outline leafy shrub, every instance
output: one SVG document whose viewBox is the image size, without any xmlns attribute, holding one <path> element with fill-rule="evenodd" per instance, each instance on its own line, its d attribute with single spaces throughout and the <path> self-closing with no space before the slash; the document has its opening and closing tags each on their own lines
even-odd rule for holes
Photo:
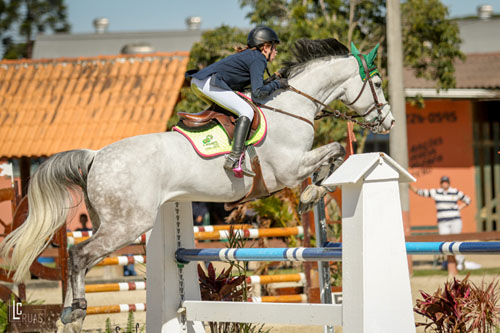
<svg viewBox="0 0 500 333">
<path fill-rule="evenodd" d="M 431 295 L 420 290 L 423 299 L 417 299 L 414 311 L 428 319 L 425 323 L 419 322 L 415 324 L 418 326 L 425 326 L 425 330 L 431 329 L 435 332 L 457 333 L 478 331 L 476 332 L 494 332 L 495 326 L 498 325 L 500 317 L 498 305 L 499 295 L 497 291 L 498 281 L 495 280 L 488 284 L 483 281 L 479 287 L 469 280 L 469 274 L 462 280 L 455 279 L 446 282 L 443 289 L 439 288 L 435 293 Z"/>
</svg>

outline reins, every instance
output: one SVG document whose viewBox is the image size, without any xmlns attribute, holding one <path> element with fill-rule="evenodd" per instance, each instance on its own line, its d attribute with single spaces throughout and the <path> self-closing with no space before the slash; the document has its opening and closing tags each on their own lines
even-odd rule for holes
<svg viewBox="0 0 500 333">
<path fill-rule="evenodd" d="M 314 129 L 314 123 L 306 118 L 290 113 L 280 109 L 269 106 L 263 104 L 259 104 L 255 103 L 261 108 L 265 108 L 275 112 L 284 114 L 288 116 L 296 118 L 307 123 L 313 127 Z"/>
<path fill-rule="evenodd" d="M 385 117 L 382 119 L 377 119 L 377 122 L 360 121 L 354 118 L 363 117 L 373 111 L 373 109 L 377 107 L 376 105 L 363 115 L 350 115 L 346 113 L 333 108 L 327 105 L 313 97 L 297 89 L 290 85 L 287 89 L 296 93 L 310 100 L 317 105 L 321 105 L 324 109 L 321 110 L 320 113 L 315 116 L 314 120 L 319 120 L 326 117 L 335 117 L 343 120 L 350 121 L 358 125 L 363 128 L 368 129 L 372 131 L 382 124 L 385 119 Z M 259 107 L 268 109 L 275 112 L 284 114 L 298 119 L 305 122 L 314 127 L 314 123 L 306 118 L 293 114 L 277 108 L 268 106 L 263 104 L 258 104 Z M 363 86 L 362 91 L 366 83 L 367 79 Z M 348 104 L 351 105 L 355 102 Z M 375 102 L 378 103 L 378 100 Z M 357 95 L 360 96 L 361 94 Z"/>
<path fill-rule="evenodd" d="M 358 125 L 362 128 L 374 131 L 383 123 L 389 113 L 382 117 L 382 110 L 386 103 L 380 103 L 377 96 L 373 83 L 371 79 L 369 70 L 364 57 L 360 57 L 366 76 L 361 89 L 357 96 L 351 103 L 345 104 L 347 106 L 353 105 L 361 96 L 368 82 L 374 101 L 374 106 L 362 115 L 350 115 L 344 112 L 334 109 L 315 98 L 297 89 L 292 86 L 288 86 L 288 90 L 292 91 L 310 100 L 314 103 L 323 107 L 323 109 L 315 116 L 314 120 L 319 120 L 326 117 L 335 117 L 343 120 L 350 121 Z M 283 110 L 262 104 L 258 104 L 259 107 L 264 108 L 293 117 L 305 122 L 314 127 L 314 123 L 306 118 L 292 114 Z M 377 119 L 374 121 L 359 121 L 354 118 L 365 117 L 376 109 L 377 111 Z"/>
</svg>

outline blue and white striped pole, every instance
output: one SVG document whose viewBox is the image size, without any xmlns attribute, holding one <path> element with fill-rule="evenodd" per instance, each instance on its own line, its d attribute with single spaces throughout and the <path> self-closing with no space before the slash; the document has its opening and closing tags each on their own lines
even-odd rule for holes
<svg viewBox="0 0 500 333">
<path fill-rule="evenodd" d="M 176 253 L 177 262 L 186 263 L 193 261 L 302 261 L 340 261 L 342 258 L 342 243 L 326 243 L 324 248 L 306 248 L 302 247 L 294 248 L 241 248 L 237 249 L 233 248 L 219 249 L 179 249 Z M 408 255 L 441 254 L 449 255 L 466 254 L 500 254 L 500 242 L 406 242 L 406 251 Z"/>
<path fill-rule="evenodd" d="M 406 250 L 408 255 L 440 254 L 450 255 L 467 254 L 500 254 L 500 242 L 406 242 Z M 341 250 L 343 244 L 339 243 L 326 243 L 324 247 L 337 249 Z"/>
<path fill-rule="evenodd" d="M 176 260 L 181 263 L 186 263 L 192 261 L 322 261 L 341 260 L 342 255 L 341 250 L 333 248 L 308 248 L 300 247 L 298 248 L 235 248 L 219 249 L 179 249 L 176 253 Z"/>
</svg>

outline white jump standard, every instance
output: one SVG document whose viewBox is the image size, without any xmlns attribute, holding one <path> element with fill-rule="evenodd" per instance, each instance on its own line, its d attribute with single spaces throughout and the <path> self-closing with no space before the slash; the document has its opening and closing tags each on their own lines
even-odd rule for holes
<svg viewBox="0 0 500 333">
<path fill-rule="evenodd" d="M 343 245 L 325 248 L 265 249 L 194 250 L 193 229 L 189 223 L 181 223 L 180 219 L 191 219 L 191 203 L 168 203 L 162 206 L 152 236 L 148 241 L 148 298 L 147 327 L 155 332 L 204 332 L 201 321 L 287 324 L 294 325 L 342 326 L 345 333 L 385 333 L 389 330 L 402 333 L 415 332 L 412 302 L 399 195 L 399 183 L 414 181 L 413 177 L 388 156 L 380 153 L 352 155 L 341 167 L 323 182 L 330 186 L 342 186 Z M 176 251 L 178 260 L 205 260 L 204 253 L 220 260 L 239 260 L 246 257 L 250 259 L 271 260 L 339 260 L 343 260 L 343 304 L 303 304 L 201 301 L 195 263 L 186 264 L 179 270 L 175 259 Z"/>
</svg>

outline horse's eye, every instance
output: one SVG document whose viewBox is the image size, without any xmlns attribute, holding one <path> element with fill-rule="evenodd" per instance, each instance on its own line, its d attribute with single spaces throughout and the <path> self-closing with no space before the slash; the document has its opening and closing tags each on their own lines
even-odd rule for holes
<svg viewBox="0 0 500 333">
<path fill-rule="evenodd" d="M 382 85 L 382 83 L 380 82 L 375 82 L 375 86 L 378 88 L 380 88 Z"/>
</svg>

